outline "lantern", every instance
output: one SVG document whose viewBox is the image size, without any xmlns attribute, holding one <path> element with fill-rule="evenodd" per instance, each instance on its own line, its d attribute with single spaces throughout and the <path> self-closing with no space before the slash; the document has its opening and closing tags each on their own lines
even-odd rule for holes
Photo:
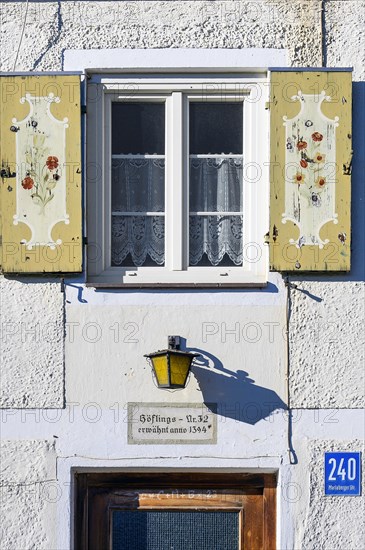
<svg viewBox="0 0 365 550">
<path fill-rule="evenodd" d="M 150 354 L 146 354 L 145 357 L 149 358 L 152 364 L 153 371 L 159 388 L 168 388 L 172 389 L 183 388 L 185 387 L 193 359 L 200 355 L 194 353 L 186 352 L 180 350 L 180 337 L 176 336 L 168 336 L 168 349 L 158 351 Z"/>
</svg>

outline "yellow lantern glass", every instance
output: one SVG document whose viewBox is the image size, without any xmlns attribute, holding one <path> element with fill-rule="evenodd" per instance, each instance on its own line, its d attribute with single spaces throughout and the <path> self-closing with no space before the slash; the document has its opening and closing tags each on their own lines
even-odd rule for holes
<svg viewBox="0 0 365 550">
<path fill-rule="evenodd" d="M 145 355 L 151 360 L 153 369 L 157 382 L 158 388 L 184 388 L 186 384 L 192 361 L 198 354 L 176 350 L 168 349 Z"/>
</svg>

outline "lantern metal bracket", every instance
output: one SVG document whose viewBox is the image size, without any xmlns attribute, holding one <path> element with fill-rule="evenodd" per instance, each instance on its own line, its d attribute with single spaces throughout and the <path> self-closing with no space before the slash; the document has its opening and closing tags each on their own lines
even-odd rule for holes
<svg viewBox="0 0 365 550">
<path fill-rule="evenodd" d="M 174 350 L 180 350 L 181 344 L 181 340 L 180 336 L 173 335 L 175 336 L 168 336 L 168 348 Z"/>
</svg>

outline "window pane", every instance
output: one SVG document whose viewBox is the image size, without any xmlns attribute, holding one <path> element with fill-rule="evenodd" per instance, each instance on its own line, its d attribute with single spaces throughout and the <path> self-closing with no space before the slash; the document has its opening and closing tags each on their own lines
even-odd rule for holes
<svg viewBox="0 0 365 550">
<path fill-rule="evenodd" d="M 131 103 L 114 102 L 112 105 L 112 154 L 159 154 L 164 155 L 165 151 L 165 103 Z"/>
<path fill-rule="evenodd" d="M 113 516 L 113 529 L 112 533 L 113 539 L 112 550 L 229 550 L 239 550 L 239 512 L 203 511 L 114 511 Z"/>
<path fill-rule="evenodd" d="M 165 158 L 152 158 L 148 155 L 164 155 L 165 145 L 165 103 L 125 103 L 117 102 L 112 104 L 112 197 L 111 204 L 112 216 L 111 239 L 111 266 L 126 266 L 135 267 L 164 265 L 164 216 L 156 216 L 155 213 L 164 212 L 165 202 Z M 131 154 L 131 158 L 122 157 Z"/>
<path fill-rule="evenodd" d="M 191 266 L 204 265 L 221 266 L 233 265 L 237 266 L 242 265 L 243 251 L 243 241 L 242 236 L 243 220 L 243 216 L 190 216 L 189 221 L 189 262 Z"/>
<path fill-rule="evenodd" d="M 163 212 L 165 200 L 165 159 L 144 158 L 140 159 L 121 159 L 117 158 L 112 160 L 112 212 Z"/>
<path fill-rule="evenodd" d="M 137 267 L 146 266 L 160 266 L 164 265 L 164 255 L 165 241 L 164 237 L 165 227 L 165 223 L 164 216 L 120 216 L 112 215 L 111 245 L 111 266 L 133 266 Z"/>
<path fill-rule="evenodd" d="M 219 158 L 190 158 L 190 170 L 189 193 L 190 212 L 242 212 L 242 158 Z"/>
<path fill-rule="evenodd" d="M 243 103 L 190 102 L 189 109 L 189 144 L 190 154 L 242 154 L 243 148 Z"/>
<path fill-rule="evenodd" d="M 189 266 L 242 266 L 243 228 L 243 107 L 243 103 L 193 102 L 189 105 L 190 137 L 189 204 L 190 217 L 189 222 Z"/>
</svg>

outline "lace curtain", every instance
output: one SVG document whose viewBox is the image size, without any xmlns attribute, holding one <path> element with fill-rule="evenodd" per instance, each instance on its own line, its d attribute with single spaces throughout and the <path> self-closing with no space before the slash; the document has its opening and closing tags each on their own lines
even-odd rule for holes
<svg viewBox="0 0 365 550">
<path fill-rule="evenodd" d="M 164 215 L 153 216 L 153 213 L 164 212 L 165 178 L 165 159 L 124 159 L 112 159 L 112 217 L 111 240 L 112 266 L 131 265 L 138 267 L 146 263 L 150 265 L 164 265 L 165 231 L 165 224 Z"/>
<path fill-rule="evenodd" d="M 112 206 L 111 253 L 113 266 L 130 265 L 138 267 L 144 265 L 164 265 L 165 231 L 165 222 L 164 215 L 153 215 L 164 212 L 165 181 L 165 159 L 139 159 L 117 158 L 112 160 Z M 243 226 L 242 209 L 242 158 L 192 158 L 190 162 L 190 170 L 189 263 L 193 266 L 198 264 L 203 260 L 209 265 L 218 266 L 227 256 L 234 265 L 242 265 L 242 230 Z M 202 212 L 210 212 L 202 216 Z"/>
<path fill-rule="evenodd" d="M 241 213 L 243 209 L 242 198 L 242 158 L 191 158 L 190 163 L 190 180 L 189 255 L 189 261 L 192 266 L 199 264 L 205 255 L 210 264 L 217 267 L 224 259 L 226 254 L 234 265 L 242 265 L 243 245 L 243 218 Z M 217 212 L 217 216 L 213 214 L 208 215 L 194 214 L 198 212 Z"/>
</svg>

